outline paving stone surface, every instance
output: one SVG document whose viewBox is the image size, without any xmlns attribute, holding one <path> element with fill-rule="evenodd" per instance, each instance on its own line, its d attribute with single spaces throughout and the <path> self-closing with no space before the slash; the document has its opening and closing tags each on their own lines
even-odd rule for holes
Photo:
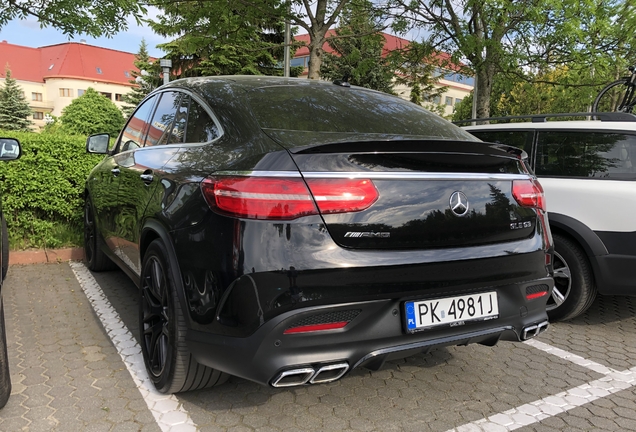
<svg viewBox="0 0 636 432">
<path fill-rule="evenodd" d="M 160 431 L 108 336 L 104 331 L 68 264 L 63 263 L 11 267 L 2 289 L 4 299 L 12 393 L 8 403 L 0 412 L 0 431 L 44 431 L 127 430 Z"/>
<path fill-rule="evenodd" d="M 336 383 L 287 389 L 267 388 L 235 377 L 217 388 L 177 395 L 179 402 L 200 431 L 445 431 L 449 430 L 592 431 L 636 430 L 636 368 L 636 346 L 636 298 L 600 297 L 586 314 L 569 322 L 555 324 L 536 340 L 555 348 L 552 353 L 527 344 L 503 342 L 494 347 L 474 345 L 439 349 L 402 360 L 390 361 L 379 371 L 355 370 Z M 4 291 L 10 359 L 14 390 L 8 405 L 0 413 L 0 430 L 123 430 L 160 430 L 67 265 L 49 264 L 11 268 Z M 95 279 L 127 328 L 138 338 L 137 289 L 121 271 L 94 274 Z M 156 408 L 170 410 L 172 401 Z M 578 360 L 563 356 L 579 355 Z"/>
</svg>

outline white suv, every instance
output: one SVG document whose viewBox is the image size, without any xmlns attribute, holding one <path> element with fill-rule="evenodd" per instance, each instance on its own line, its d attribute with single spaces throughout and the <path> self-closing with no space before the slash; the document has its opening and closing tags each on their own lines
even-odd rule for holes
<svg viewBox="0 0 636 432">
<path fill-rule="evenodd" d="M 550 224 L 555 244 L 555 257 L 554 268 L 555 286 L 552 296 L 548 301 L 548 314 L 551 320 L 570 319 L 582 313 L 593 303 L 596 293 L 619 295 L 636 295 L 636 116 L 623 113 L 595 113 L 593 117 L 599 120 L 546 121 L 546 117 L 583 117 L 590 113 L 526 116 L 507 118 L 513 120 L 532 118 L 532 122 L 490 124 L 464 127 L 467 131 L 484 141 L 509 144 L 524 149 L 528 154 L 530 163 L 545 190 Z"/>
</svg>

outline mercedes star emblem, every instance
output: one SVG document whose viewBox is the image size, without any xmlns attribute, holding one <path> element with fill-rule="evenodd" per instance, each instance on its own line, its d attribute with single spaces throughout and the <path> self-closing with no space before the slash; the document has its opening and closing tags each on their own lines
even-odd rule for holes
<svg viewBox="0 0 636 432">
<path fill-rule="evenodd" d="M 450 200 L 450 208 L 453 213 L 458 216 L 464 216 L 468 213 L 469 205 L 468 200 L 466 196 L 463 192 L 457 191 L 451 195 Z"/>
</svg>

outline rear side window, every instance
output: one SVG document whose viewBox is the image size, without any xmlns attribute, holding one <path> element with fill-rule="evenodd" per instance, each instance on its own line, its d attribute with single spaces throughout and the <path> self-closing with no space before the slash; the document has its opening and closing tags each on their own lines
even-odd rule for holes
<svg viewBox="0 0 636 432">
<path fill-rule="evenodd" d="M 173 123 L 175 119 L 177 111 L 179 108 L 179 100 L 180 94 L 176 92 L 163 92 L 151 122 L 150 127 L 146 141 L 144 146 L 149 146 L 164 145 L 169 143 Z"/>
<path fill-rule="evenodd" d="M 527 154 L 531 155 L 531 151 L 533 136 L 533 131 L 515 130 L 504 130 L 502 131 L 470 131 L 470 133 L 483 141 L 488 142 L 510 145 L 524 150 Z"/>
<path fill-rule="evenodd" d="M 221 135 L 218 127 L 202 106 L 191 98 L 190 103 L 186 132 L 186 143 L 202 143 L 212 141 Z"/>
<path fill-rule="evenodd" d="M 536 174 L 546 176 L 584 177 L 593 178 L 622 179 L 636 179 L 634 164 L 636 163 L 636 136 L 622 133 L 606 132 L 587 132 L 565 131 L 561 132 L 541 131 L 539 134 L 536 158 Z"/>
</svg>

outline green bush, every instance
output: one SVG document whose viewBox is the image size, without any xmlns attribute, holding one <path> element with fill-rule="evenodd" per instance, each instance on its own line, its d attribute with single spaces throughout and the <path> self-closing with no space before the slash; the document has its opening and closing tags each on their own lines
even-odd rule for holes
<svg viewBox="0 0 636 432">
<path fill-rule="evenodd" d="M 89 87 L 83 95 L 74 99 L 71 103 L 63 109 L 61 117 L 59 119 L 61 123 L 61 130 L 65 133 L 86 136 L 97 133 L 108 133 L 112 136 L 116 136 L 121 129 L 125 121 L 121 111 L 114 103 L 93 89 Z"/>
<path fill-rule="evenodd" d="M 10 245 L 12 249 L 23 249 L 33 247 L 43 247 L 50 248 L 81 245 L 83 224 L 83 194 L 85 181 L 91 169 L 101 160 L 102 156 L 87 154 L 85 150 L 85 137 L 65 135 L 57 133 L 39 133 L 4 131 L 0 131 L 0 136 L 19 139 L 22 149 L 22 155 L 20 160 L 0 163 L 0 189 L 4 214 L 9 228 Z"/>
</svg>

